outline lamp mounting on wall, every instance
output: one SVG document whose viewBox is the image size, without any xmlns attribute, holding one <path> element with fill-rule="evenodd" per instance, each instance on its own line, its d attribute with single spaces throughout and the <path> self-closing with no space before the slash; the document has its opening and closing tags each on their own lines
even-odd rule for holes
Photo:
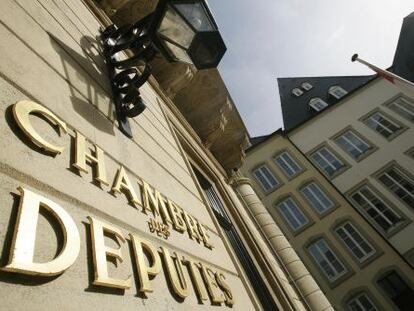
<svg viewBox="0 0 414 311">
<path fill-rule="evenodd" d="M 113 24 L 101 32 L 105 57 L 110 77 L 115 107 L 120 130 L 129 137 L 133 137 L 128 120 L 142 113 L 146 107 L 140 95 L 139 89 L 147 80 L 151 74 L 151 67 L 150 62 L 158 52 L 170 62 L 182 62 L 192 64 L 199 70 L 217 67 L 226 50 L 225 45 L 209 8 L 205 0 L 159 0 L 155 11 L 138 22 L 118 27 Z"/>
</svg>

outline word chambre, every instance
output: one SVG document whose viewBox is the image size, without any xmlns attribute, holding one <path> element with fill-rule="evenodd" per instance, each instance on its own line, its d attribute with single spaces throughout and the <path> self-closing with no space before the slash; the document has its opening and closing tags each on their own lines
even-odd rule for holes
<svg viewBox="0 0 414 311">
<path fill-rule="evenodd" d="M 234 305 L 234 297 L 224 275 L 219 271 L 215 271 L 204 263 L 176 252 L 170 252 L 165 246 L 158 247 L 134 233 L 124 235 L 120 228 L 94 217 L 88 216 L 94 271 L 93 285 L 115 288 L 129 289 L 132 283 L 131 278 L 123 279 L 111 277 L 108 270 L 108 259 L 123 262 L 122 249 L 126 249 L 129 239 L 134 264 L 137 272 L 137 290 L 143 294 L 152 292 L 151 279 L 160 273 L 164 266 L 167 280 L 176 295 L 184 299 L 189 295 L 188 279 L 192 280 L 195 293 L 201 302 L 209 299 L 215 304 L 225 303 L 228 307 Z M 72 217 L 57 203 L 23 187 L 19 187 L 20 201 L 8 264 L 0 269 L 4 271 L 40 276 L 53 276 L 61 274 L 75 263 L 80 251 L 80 234 Z M 162 196 L 158 190 L 154 189 L 143 180 L 138 180 L 140 199 L 124 167 L 120 165 L 113 179 L 111 191 L 114 195 L 123 194 L 127 197 L 131 205 L 145 215 L 151 214 L 156 219 L 161 219 L 161 224 L 152 219 L 149 223 L 151 232 L 162 225 L 164 231 L 172 228 L 180 234 L 187 232 L 189 238 L 212 250 L 206 226 L 171 200 Z M 59 128 L 61 133 L 68 133 L 67 124 L 45 107 L 35 102 L 23 100 L 13 105 L 13 116 L 19 127 L 31 141 L 43 150 L 54 155 L 59 155 L 65 150 L 65 146 L 57 146 L 45 140 L 34 128 L 30 119 L 31 114 L 40 115 L 51 124 Z M 35 244 L 39 214 L 41 207 L 43 212 L 47 212 L 61 230 L 63 238 L 61 250 L 55 258 L 47 262 L 34 262 Z M 110 185 L 108 181 L 103 150 L 93 144 L 94 152 L 90 153 L 86 138 L 75 130 L 74 145 L 75 154 L 72 166 L 81 172 L 88 173 L 88 165 L 94 168 L 95 172 L 93 178 L 102 188 Z M 107 234 L 117 243 L 117 247 L 111 247 L 105 244 Z M 191 277 L 185 277 L 185 269 Z M 164 234 L 164 238 L 168 238 L 169 234 Z"/>
</svg>

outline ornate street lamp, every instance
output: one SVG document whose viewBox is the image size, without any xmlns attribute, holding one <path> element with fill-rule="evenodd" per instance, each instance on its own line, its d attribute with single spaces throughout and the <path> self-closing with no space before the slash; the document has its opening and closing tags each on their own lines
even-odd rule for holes
<svg viewBox="0 0 414 311">
<path fill-rule="evenodd" d="M 205 0 L 159 0 L 155 11 L 135 24 L 118 27 L 113 25 L 103 30 L 101 36 L 103 43 L 104 51 L 110 77 L 115 106 L 120 129 L 127 137 L 132 137 L 128 119 L 137 116 L 145 110 L 145 104 L 140 96 L 139 89 L 147 80 L 152 72 L 150 62 L 158 52 L 171 62 L 182 62 L 194 65 L 199 70 L 217 67 L 226 50 L 225 45 L 212 15 Z M 136 69 L 141 66 L 141 70 Z"/>
</svg>

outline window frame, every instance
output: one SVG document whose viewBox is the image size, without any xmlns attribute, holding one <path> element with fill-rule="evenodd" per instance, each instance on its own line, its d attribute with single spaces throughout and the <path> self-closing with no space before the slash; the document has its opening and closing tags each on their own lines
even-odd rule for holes
<svg viewBox="0 0 414 311">
<path fill-rule="evenodd" d="M 314 97 L 310 99 L 308 103 L 308 106 L 314 110 L 314 111 L 319 112 L 325 110 L 329 105 L 328 103 L 323 100 L 319 97 Z M 323 103 L 324 107 L 320 109 L 316 107 L 317 106 L 313 103 Z"/>
<path fill-rule="evenodd" d="M 315 180 L 311 180 L 309 181 L 308 181 L 304 184 L 300 185 L 297 190 L 300 194 L 301 196 L 307 204 L 315 213 L 320 218 L 324 217 L 325 216 L 335 210 L 338 206 L 338 204 L 336 200 L 329 195 L 325 188 L 320 185 L 320 183 Z M 311 202 L 303 192 L 303 188 L 304 189 L 310 186 L 312 184 L 316 185 L 322 193 L 332 204 L 332 206 L 327 209 L 323 210 L 325 211 L 320 212 L 315 208 Z M 318 198 L 317 201 L 321 201 Z"/>
<path fill-rule="evenodd" d="M 302 232 L 314 223 L 313 220 L 306 212 L 296 199 L 290 192 L 289 194 L 288 194 L 284 196 L 273 204 L 273 208 L 277 211 L 278 214 L 282 216 L 283 221 L 286 225 L 290 232 L 295 236 Z M 293 227 L 288 219 L 285 215 L 284 213 L 279 206 L 288 200 L 291 200 L 297 209 L 303 216 L 307 221 L 307 222 L 303 224 L 299 227 L 297 229 L 293 228 Z"/>
<path fill-rule="evenodd" d="M 406 170 L 397 163 L 394 161 L 391 162 L 374 174 L 374 175 L 378 183 L 389 193 L 400 202 L 406 206 L 410 208 L 414 208 L 413 207 L 409 205 L 409 203 L 405 201 L 400 197 L 392 190 L 383 183 L 380 179 L 380 178 L 383 174 L 387 173 L 388 170 L 393 169 L 397 171 L 411 183 L 414 184 L 414 177 Z M 405 188 L 401 187 L 404 189 L 405 193 L 409 195 L 414 201 L 414 194 L 407 192 Z M 396 181 L 397 185 L 398 184 L 400 183 Z M 393 179 L 392 176 L 391 179 Z"/>
<path fill-rule="evenodd" d="M 347 161 L 346 161 L 336 152 L 335 152 L 333 148 L 325 142 L 321 144 L 310 150 L 307 154 L 307 156 L 314 165 L 318 168 L 319 172 L 320 172 L 329 179 L 331 180 L 335 178 L 347 170 L 350 166 Z M 314 154 L 324 148 L 340 162 L 342 162 L 343 166 L 337 170 L 331 175 L 328 175 L 325 171 L 318 163 L 313 157 Z"/>
<path fill-rule="evenodd" d="M 361 161 L 370 155 L 378 149 L 378 147 L 372 143 L 372 142 L 362 135 L 351 126 L 348 126 L 333 136 L 331 138 L 332 141 L 342 150 L 353 160 L 356 162 L 360 162 Z M 356 137 L 358 139 L 368 146 L 368 149 L 363 153 L 361 153 L 359 157 L 355 158 L 345 147 L 345 146 L 341 145 L 338 141 L 339 138 L 346 134 L 346 133 L 350 133 Z"/>
<path fill-rule="evenodd" d="M 251 171 L 251 175 L 254 179 L 256 183 L 257 184 L 258 184 L 261 191 L 263 194 L 267 195 L 272 192 L 279 188 L 283 185 L 281 180 L 270 167 L 266 162 L 262 162 L 262 163 L 254 167 Z M 261 181 L 256 177 L 255 172 L 262 168 L 263 167 L 264 167 L 268 170 L 275 180 L 276 180 L 277 184 L 270 189 L 268 190 L 265 189 Z"/>
<path fill-rule="evenodd" d="M 352 204 L 357 210 L 361 212 L 365 219 L 384 236 L 387 238 L 389 238 L 394 235 L 405 227 L 410 222 L 404 213 L 393 204 L 387 199 L 374 187 L 366 180 L 360 183 L 347 192 L 346 195 L 352 203 Z M 390 209 L 400 220 L 391 226 L 387 231 L 363 208 L 357 203 L 353 197 L 356 193 L 360 191 L 364 187 L 368 189 L 372 194 L 386 206 L 386 208 Z"/>
<path fill-rule="evenodd" d="M 382 293 L 384 298 L 388 301 L 390 305 L 399 310 L 398 306 L 392 298 L 385 289 L 381 286 L 379 282 L 387 277 L 393 273 L 397 274 L 400 279 L 413 291 L 414 291 L 414 286 L 411 280 L 406 278 L 398 266 L 391 266 L 387 268 L 382 270 L 377 273 L 373 280 L 375 285 L 378 289 L 380 293 Z"/>
<path fill-rule="evenodd" d="M 382 110 L 378 108 L 376 108 L 363 116 L 360 120 L 364 125 L 379 136 L 388 141 L 390 141 L 394 139 L 404 132 L 407 128 L 404 124 L 400 122 Z M 381 115 L 382 115 L 382 117 L 395 126 L 399 127 L 397 131 L 396 131 L 387 137 L 383 135 L 379 132 L 373 128 L 368 125 L 367 120 L 377 113 Z"/>
<path fill-rule="evenodd" d="M 286 149 L 279 152 L 272 157 L 273 162 L 277 167 L 285 176 L 288 180 L 290 180 L 296 177 L 306 170 L 305 169 L 303 165 L 298 161 L 296 157 L 295 157 Z M 282 166 L 277 161 L 278 158 L 283 156 L 285 153 L 296 165 L 299 169 L 299 171 L 295 171 L 293 175 L 289 175 Z M 282 158 L 282 159 L 288 167 L 292 166 L 288 163 Z"/>
<path fill-rule="evenodd" d="M 348 93 L 345 89 L 338 85 L 333 85 L 328 89 L 328 93 L 334 97 L 339 100 L 340 99 L 347 95 Z M 343 95 L 339 96 L 334 92 L 337 90 L 341 90 L 339 91 L 343 92 Z"/>
<path fill-rule="evenodd" d="M 315 266 L 318 272 L 323 272 L 321 274 L 327 282 L 331 288 L 335 287 L 341 283 L 350 276 L 351 276 L 353 272 L 349 266 L 345 262 L 340 254 L 334 247 L 332 247 L 330 241 L 323 235 L 319 235 L 321 236 L 313 237 L 306 245 L 306 250 L 307 254 L 311 259 Z M 337 261 L 342 265 L 344 269 L 343 273 L 341 273 L 331 280 L 325 271 L 311 252 L 310 249 L 311 246 L 319 242 L 319 241 L 323 241 L 331 252 Z M 322 257 L 326 260 L 325 256 Z"/>
<path fill-rule="evenodd" d="M 361 291 L 359 292 L 351 297 L 351 298 L 346 301 L 346 307 L 349 311 L 353 311 L 353 309 L 351 309 L 350 304 L 357 299 L 362 296 L 365 296 L 366 298 L 369 302 L 374 308 L 374 310 L 372 311 L 379 311 L 378 307 L 373 302 L 369 295 L 364 291 Z"/>
<path fill-rule="evenodd" d="M 356 261 L 359 266 L 371 262 L 378 257 L 379 253 L 377 247 L 365 235 L 361 233 L 360 229 L 356 225 L 355 226 L 351 220 L 348 219 L 338 224 L 334 225 L 333 230 L 334 234 L 348 252 L 352 258 Z M 349 238 L 353 240 L 354 244 L 356 244 L 361 252 L 365 253 L 363 257 L 359 258 L 355 254 L 338 232 L 341 228 L 346 231 Z M 346 225 L 350 225 L 352 228 L 367 245 L 371 248 L 371 252 L 367 253 L 363 250 L 361 250 L 362 248 L 354 238 L 345 227 Z"/>
<path fill-rule="evenodd" d="M 399 100 L 405 101 L 409 105 L 411 105 L 414 110 L 414 101 L 405 96 L 401 94 L 393 98 L 385 104 L 386 107 L 394 113 L 405 120 L 409 122 L 414 123 L 414 116 L 413 119 L 408 118 L 405 114 L 398 111 L 398 109 L 393 109 L 392 106 Z"/>
</svg>

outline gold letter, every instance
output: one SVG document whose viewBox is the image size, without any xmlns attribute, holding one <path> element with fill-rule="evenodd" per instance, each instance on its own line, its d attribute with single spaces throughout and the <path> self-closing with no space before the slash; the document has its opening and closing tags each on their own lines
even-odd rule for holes
<svg viewBox="0 0 414 311">
<path fill-rule="evenodd" d="M 174 256 L 176 260 L 174 265 L 174 259 L 172 259 L 167 249 L 161 246 L 162 254 L 163 254 L 169 278 L 174 291 L 179 297 L 183 298 L 188 297 L 189 293 L 186 281 L 183 273 L 183 269 L 181 261 L 178 255 L 174 251 Z"/>
<path fill-rule="evenodd" d="M 209 237 L 207 229 L 206 230 L 205 226 L 198 222 L 199 233 L 200 233 L 202 239 L 205 246 L 206 247 L 210 249 L 213 249 L 213 245 L 211 243 L 210 245 L 209 238 L 211 237 Z"/>
<path fill-rule="evenodd" d="M 184 220 L 182 215 L 183 211 L 181 207 L 180 207 L 170 200 L 168 200 L 168 209 L 172 218 L 173 225 L 175 230 L 182 233 L 183 232 L 187 229 L 187 227 Z"/>
<path fill-rule="evenodd" d="M 222 292 L 218 293 L 217 290 L 219 290 L 218 284 L 216 283 L 215 279 L 215 275 L 213 271 L 208 267 L 201 263 L 200 263 L 202 274 L 212 301 L 214 303 L 219 303 L 219 304 L 225 301 L 225 298 Z"/>
<path fill-rule="evenodd" d="M 208 300 L 208 294 L 204 286 L 203 285 L 203 281 L 200 274 L 196 264 L 193 260 L 184 258 L 183 256 L 183 259 L 185 263 L 188 267 L 190 272 L 190 274 L 193 280 L 196 291 L 197 297 L 200 299 L 201 303 L 206 300 Z"/>
<path fill-rule="evenodd" d="M 225 302 L 229 307 L 233 306 L 234 302 L 234 298 L 231 290 L 227 283 L 225 283 L 225 277 L 222 273 L 216 272 L 215 275 L 216 280 L 219 286 L 223 291 L 225 296 Z"/>
<path fill-rule="evenodd" d="M 60 130 L 60 135 L 62 132 L 67 133 L 66 123 L 60 119 L 48 109 L 35 102 L 26 100 L 23 100 L 16 103 L 13 107 L 13 114 L 16 121 L 19 126 L 24 133 L 31 139 L 34 144 L 43 149 L 53 154 L 59 154 L 64 151 L 65 147 L 56 146 L 45 141 L 35 130 L 32 125 L 30 121 L 29 115 L 33 113 L 34 114 L 40 114 L 46 118 L 50 122 L 54 125 L 58 126 Z"/>
<path fill-rule="evenodd" d="M 125 171 L 124 167 L 121 164 L 121 166 L 118 170 L 112 189 L 113 194 L 120 193 L 121 193 L 122 190 L 126 194 L 129 201 L 136 207 L 136 205 L 141 205 L 136 194 L 134 189 L 130 181 L 128 176 Z"/>
<path fill-rule="evenodd" d="M 143 186 L 143 212 L 152 211 L 154 217 L 161 215 L 163 220 L 166 225 L 172 223 L 171 219 L 169 215 L 166 207 L 165 202 L 158 190 L 154 189 L 154 195 L 151 188 L 144 180 L 142 180 Z"/>
<path fill-rule="evenodd" d="M 200 242 L 200 237 L 198 231 L 197 224 L 197 220 L 186 212 L 187 211 L 183 211 L 184 217 L 187 227 L 189 235 L 190 238 L 194 240 L 195 239 L 199 244 Z"/>
<path fill-rule="evenodd" d="M 34 275 L 42 275 L 51 276 L 60 274 L 74 263 L 80 251 L 80 239 L 77 227 L 73 220 L 65 210 L 57 204 L 43 197 L 20 187 L 17 189 L 21 192 L 21 196 L 16 226 L 14 232 L 9 261 L 8 265 L 2 268 L 2 270 Z M 40 206 L 44 207 L 50 215 L 54 217 L 62 230 L 63 234 L 63 248 L 58 256 L 49 262 L 41 263 L 34 263 L 33 260 L 35 244 L 37 223 Z"/>
<path fill-rule="evenodd" d="M 109 287 L 124 289 L 130 288 L 130 276 L 125 280 L 116 279 L 109 277 L 107 266 L 107 257 L 118 259 L 122 264 L 123 260 L 121 248 L 114 249 L 105 245 L 104 232 L 112 233 L 116 241 L 120 244 L 119 242 L 125 243 L 125 240 L 120 230 L 113 226 L 88 216 L 91 227 L 91 234 L 94 263 L 94 279 L 93 284 Z"/>
<path fill-rule="evenodd" d="M 76 135 L 75 140 L 76 140 L 75 149 L 75 161 L 72 165 L 80 171 L 83 171 L 84 173 L 88 173 L 86 166 L 87 162 L 92 165 L 92 164 L 96 166 L 96 171 L 97 173 L 95 179 L 101 184 L 108 186 L 109 184 L 107 180 L 106 174 L 106 170 L 104 158 L 104 153 L 98 146 L 94 145 L 95 149 L 95 156 L 93 156 L 89 153 L 87 153 L 86 140 L 82 134 L 75 130 Z"/>
<path fill-rule="evenodd" d="M 149 279 L 149 275 L 156 276 L 161 270 L 161 264 L 159 255 L 156 248 L 149 242 L 141 238 L 136 235 L 130 234 L 131 240 L 132 241 L 139 279 L 140 286 L 139 291 L 142 292 L 153 292 Z M 147 266 L 145 261 L 144 248 L 149 255 L 149 260 L 150 266 Z"/>
</svg>

